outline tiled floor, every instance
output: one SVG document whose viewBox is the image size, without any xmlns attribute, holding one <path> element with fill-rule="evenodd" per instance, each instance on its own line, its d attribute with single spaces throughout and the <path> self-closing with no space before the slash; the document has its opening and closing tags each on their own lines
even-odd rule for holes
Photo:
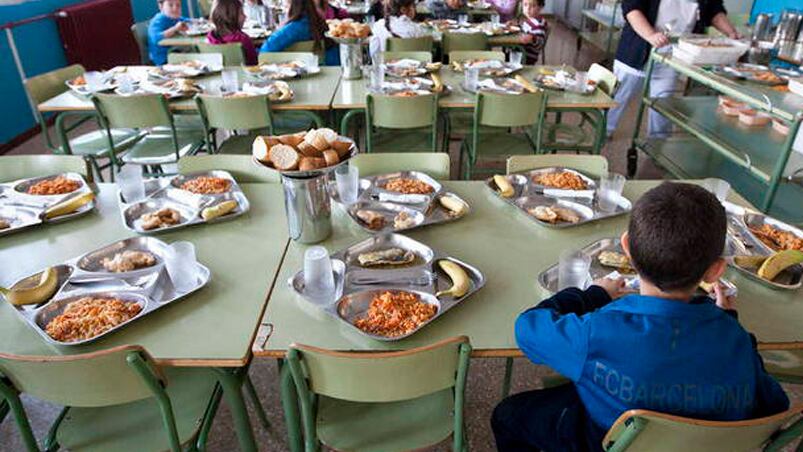
<svg viewBox="0 0 803 452">
<path fill-rule="evenodd" d="M 493 408 L 499 400 L 504 369 L 504 361 L 500 359 L 478 359 L 472 360 L 467 391 L 466 419 L 470 449 L 477 451 L 494 451 L 494 444 L 490 430 L 489 419 Z M 255 413 L 251 413 L 255 433 L 261 451 L 286 451 L 285 440 L 286 435 L 279 399 L 276 364 L 272 361 L 258 360 L 252 365 L 251 374 L 262 402 L 268 412 L 271 428 L 267 431 L 257 424 Z M 555 26 L 547 50 L 547 64 L 566 62 L 580 68 L 586 68 L 599 57 L 584 50 L 576 54 L 574 36 L 572 32 L 560 26 Z M 210 438 L 209 450 L 223 452 L 237 449 L 237 442 L 229 413 L 224 404 L 216 419 Z M 512 389 L 514 392 L 541 387 L 540 377 L 550 372 L 545 367 L 532 365 L 524 360 L 516 360 Z M 25 406 L 37 437 L 42 438 L 58 412 L 55 406 L 25 397 Z M 632 130 L 618 130 L 602 152 L 609 158 L 612 169 L 619 172 L 625 172 L 625 156 Z M 16 451 L 23 450 L 14 421 L 10 418 L 0 424 L 0 450 Z M 661 178 L 663 173 L 642 157 L 638 178 Z M 15 149 L 11 153 L 43 153 L 40 137 L 36 137 Z M 803 402 L 803 387 L 785 386 L 792 399 L 798 403 Z M 632 125 L 635 105 L 631 105 L 630 112 L 621 123 Z M 443 444 L 435 450 L 449 450 L 448 446 Z M 452 156 L 456 157 L 457 148 L 452 146 Z"/>
</svg>

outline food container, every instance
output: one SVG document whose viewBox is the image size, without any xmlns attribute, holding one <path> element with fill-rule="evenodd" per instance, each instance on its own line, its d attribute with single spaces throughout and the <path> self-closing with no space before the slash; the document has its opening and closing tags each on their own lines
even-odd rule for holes
<svg viewBox="0 0 803 452">
<path fill-rule="evenodd" d="M 726 100 L 720 102 L 720 109 L 725 116 L 730 116 L 735 117 L 739 116 L 742 111 L 749 108 L 744 103 L 740 102 L 730 101 Z"/>
<path fill-rule="evenodd" d="M 767 125 L 771 121 L 771 116 L 766 113 L 746 108 L 741 110 L 738 115 L 740 123 L 752 127 L 759 127 Z"/>
<path fill-rule="evenodd" d="M 779 134 L 787 137 L 790 131 L 790 127 L 785 121 L 778 119 L 772 119 L 772 129 Z"/>
<path fill-rule="evenodd" d="M 722 37 L 718 38 L 681 38 L 673 51 L 673 55 L 690 64 L 729 64 L 737 62 L 741 56 L 749 50 L 750 46 L 746 43 L 741 41 Z"/>
</svg>

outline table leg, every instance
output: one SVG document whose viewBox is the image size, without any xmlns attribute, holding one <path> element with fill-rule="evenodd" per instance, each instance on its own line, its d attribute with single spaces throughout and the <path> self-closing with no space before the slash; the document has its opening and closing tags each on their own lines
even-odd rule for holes
<svg viewBox="0 0 803 452">
<path fill-rule="evenodd" d="M 595 136 L 592 151 L 594 155 L 599 155 L 605 142 L 607 131 L 607 126 L 606 115 L 603 110 L 589 110 L 589 114 L 597 116 L 594 122 L 595 128 Z"/>
<path fill-rule="evenodd" d="M 219 377 L 218 379 L 223 389 L 223 394 L 232 413 L 235 429 L 237 433 L 240 444 L 241 451 L 246 452 L 256 452 L 257 449 L 247 410 L 242 392 L 242 386 L 244 382 L 247 368 L 213 368 Z"/>
<path fill-rule="evenodd" d="M 513 357 L 507 357 L 505 363 L 505 371 L 503 383 L 502 394 L 502 399 L 509 395 L 511 383 L 513 367 Z"/>
<path fill-rule="evenodd" d="M 292 377 L 290 373 L 289 365 L 285 363 L 281 366 L 280 385 L 281 400 L 283 407 L 288 434 L 289 446 L 291 452 L 301 452 L 302 448 L 302 440 L 298 401 L 298 397 Z"/>
<path fill-rule="evenodd" d="M 1 424 L 9 412 L 9 407 L 8 403 L 4 400 L 0 403 L 0 422 Z"/>
</svg>

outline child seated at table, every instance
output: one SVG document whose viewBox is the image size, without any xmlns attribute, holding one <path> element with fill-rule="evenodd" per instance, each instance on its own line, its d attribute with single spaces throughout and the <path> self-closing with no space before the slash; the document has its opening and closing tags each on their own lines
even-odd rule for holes
<svg viewBox="0 0 803 452">
<path fill-rule="evenodd" d="M 371 57 L 378 52 L 382 52 L 386 50 L 387 39 L 392 38 L 413 38 L 426 36 L 430 34 L 428 30 L 420 24 L 413 21 L 416 15 L 416 4 L 415 0 L 391 0 L 385 3 L 385 11 L 384 18 L 375 22 L 372 28 L 372 36 L 369 42 L 369 50 Z"/>
<path fill-rule="evenodd" d="M 345 9 L 333 6 L 328 0 L 316 0 L 316 8 L 318 12 L 325 20 L 342 19 L 346 19 L 350 17 L 349 12 Z"/>
<path fill-rule="evenodd" d="M 600 279 L 587 289 L 567 288 L 520 315 L 515 324 L 516 342 L 527 357 L 537 364 L 545 364 L 571 380 L 572 384 L 516 394 L 503 400 L 493 412 L 492 425 L 499 452 L 525 450 L 602 450 L 602 438 L 618 417 L 629 409 L 645 409 L 698 419 L 734 421 L 771 415 L 788 409 L 789 401 L 781 386 L 765 371 L 754 337 L 738 323 L 734 299 L 726 296 L 718 283 L 727 266 L 721 255 L 725 245 L 726 219 L 724 208 L 713 195 L 696 185 L 666 182 L 643 195 L 633 207 L 627 232 L 621 238 L 622 247 L 640 278 L 640 294 L 623 295 L 623 280 Z M 694 294 L 702 281 L 715 284 L 716 300 Z"/>
<path fill-rule="evenodd" d="M 251 65 L 257 64 L 257 53 L 251 38 L 242 31 L 242 27 L 245 21 L 245 15 L 243 9 L 243 4 L 238 0 L 216 0 L 213 5 L 210 15 L 210 19 L 216 28 L 207 34 L 207 42 L 211 44 L 217 44 L 240 43 L 246 64 Z"/>
<path fill-rule="evenodd" d="M 340 64 L 339 47 L 333 42 L 323 36 L 328 28 L 326 22 L 318 13 L 313 0 L 289 0 L 287 7 L 287 19 L 262 45 L 259 52 L 281 52 L 295 43 L 311 40 L 315 42 L 315 51 L 325 50 L 325 65 L 336 66 Z"/>
<path fill-rule="evenodd" d="M 431 17 L 434 19 L 448 19 L 457 20 L 460 14 L 466 14 L 467 12 L 465 8 L 466 4 L 466 0 L 426 0 L 424 5 L 429 9 Z"/>
<path fill-rule="evenodd" d="M 524 52 L 524 63 L 528 65 L 533 65 L 538 63 L 538 58 L 545 48 L 548 35 L 548 24 L 546 18 L 540 15 L 545 4 L 545 0 L 523 0 L 522 7 L 523 17 L 520 24 L 523 33 L 521 41 Z"/>
<path fill-rule="evenodd" d="M 187 18 L 181 16 L 181 0 L 157 0 L 159 8 L 159 12 L 151 19 L 148 29 L 148 39 L 149 57 L 154 65 L 162 65 L 166 63 L 169 47 L 159 45 L 159 42 L 163 39 L 172 37 L 179 33 L 187 28 L 186 22 Z"/>
</svg>

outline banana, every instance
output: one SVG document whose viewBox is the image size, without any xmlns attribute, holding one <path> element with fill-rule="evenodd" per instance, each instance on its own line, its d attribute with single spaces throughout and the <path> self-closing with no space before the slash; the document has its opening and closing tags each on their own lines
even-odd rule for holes
<svg viewBox="0 0 803 452">
<path fill-rule="evenodd" d="M 456 198 L 449 196 L 442 196 L 438 198 L 441 205 L 450 212 L 452 216 L 458 217 L 464 215 L 468 210 L 468 206 L 465 202 L 461 201 Z"/>
<path fill-rule="evenodd" d="M 217 218 L 227 214 L 234 210 L 238 205 L 237 200 L 228 200 L 220 203 L 216 205 L 203 209 L 201 213 L 201 216 L 204 220 L 209 221 Z"/>
<path fill-rule="evenodd" d="M 763 262 L 757 273 L 762 278 L 771 281 L 780 273 L 784 270 L 792 266 L 803 263 L 803 251 L 795 250 L 783 250 L 772 255 Z"/>
<path fill-rule="evenodd" d="M 55 267 L 49 267 L 44 271 L 21 280 L 9 289 L 0 287 L 0 291 L 11 304 L 19 306 L 30 304 L 39 304 L 49 299 L 56 291 L 58 287 L 58 275 Z"/>
<path fill-rule="evenodd" d="M 440 260 L 438 263 L 440 267 L 452 280 L 452 286 L 447 290 L 436 293 L 436 298 L 440 298 L 442 296 L 450 296 L 454 298 L 459 298 L 465 295 L 470 289 L 470 280 L 468 275 L 464 269 L 460 265 L 448 260 Z"/>
<path fill-rule="evenodd" d="M 504 175 L 494 175 L 493 178 L 494 182 L 499 189 L 501 195 L 506 198 L 514 196 L 515 191 L 513 187 Z"/>
<path fill-rule="evenodd" d="M 520 75 L 515 75 L 514 79 L 520 84 L 523 86 L 525 90 L 531 93 L 536 93 L 538 90 L 538 88 L 534 86 L 531 82 Z"/>
<path fill-rule="evenodd" d="M 434 73 L 431 73 L 430 75 L 433 82 L 433 86 L 432 91 L 438 93 L 442 92 L 444 87 L 443 83 L 439 75 Z"/>
<path fill-rule="evenodd" d="M 50 219 L 74 212 L 83 206 L 91 202 L 96 198 L 93 192 L 88 192 L 78 196 L 74 197 L 50 207 L 44 212 L 44 219 Z"/>
<path fill-rule="evenodd" d="M 767 260 L 768 256 L 741 255 L 739 256 L 734 256 L 733 259 L 734 264 L 740 267 L 748 269 L 758 268 Z"/>
</svg>

